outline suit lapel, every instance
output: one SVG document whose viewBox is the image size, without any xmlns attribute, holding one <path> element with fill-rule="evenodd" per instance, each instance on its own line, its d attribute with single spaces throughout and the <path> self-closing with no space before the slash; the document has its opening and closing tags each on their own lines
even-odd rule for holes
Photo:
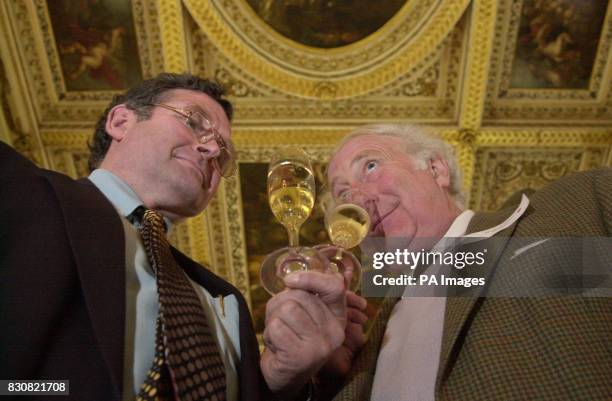
<svg viewBox="0 0 612 401">
<path fill-rule="evenodd" d="M 261 394 L 262 399 L 270 399 L 271 395 L 267 391 L 259 366 L 259 348 L 248 307 L 242 295 L 232 286 L 224 280 L 207 270 L 172 247 L 173 256 L 191 279 L 206 289 L 213 297 L 235 295 L 239 305 L 239 322 L 240 348 L 241 352 L 239 365 L 237 367 L 240 384 L 240 399 L 258 401 Z"/>
<path fill-rule="evenodd" d="M 86 306 L 90 317 L 94 332 L 104 359 L 109 369 L 111 379 L 117 399 L 121 399 L 123 384 L 123 368 L 125 309 L 125 242 L 122 225 L 116 211 L 104 196 L 89 180 L 83 179 L 76 182 L 62 175 L 51 173 L 47 177 L 55 191 L 63 212 L 69 240 L 76 264 Z"/>
<path fill-rule="evenodd" d="M 463 293 L 458 296 L 448 296 L 446 305 L 444 327 L 438 373 L 436 381 L 436 398 L 438 398 L 441 387 L 452 369 L 454 358 L 458 352 L 461 344 L 459 340 L 463 329 L 467 327 L 475 312 L 478 304 L 482 301 L 487 285 L 472 287 L 468 293 Z M 485 278 L 485 282 L 488 283 L 494 271 L 500 256 L 505 248 L 517 225 L 518 220 L 510 226 L 493 236 L 491 241 L 483 245 L 484 240 L 478 242 L 478 249 L 487 248 L 487 254 L 484 265 L 478 269 L 482 272 L 477 276 Z M 507 218 L 514 210 L 505 209 L 499 212 L 486 214 L 480 213 L 475 215 L 468 228 L 467 233 L 477 232 L 495 226 Z M 452 273 L 459 277 L 458 269 L 453 269 Z"/>
<path fill-rule="evenodd" d="M 173 247 L 171 249 L 173 256 L 179 265 L 191 279 L 206 289 L 213 297 L 226 296 L 235 293 L 235 289 L 231 285 L 221 278 L 194 261 Z"/>
</svg>

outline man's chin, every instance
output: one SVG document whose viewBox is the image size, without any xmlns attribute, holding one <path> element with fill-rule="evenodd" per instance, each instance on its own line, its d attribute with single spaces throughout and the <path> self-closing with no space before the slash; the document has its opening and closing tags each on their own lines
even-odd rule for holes
<svg viewBox="0 0 612 401">
<path fill-rule="evenodd" d="M 209 199 L 200 195 L 194 196 L 183 195 L 182 203 L 178 205 L 175 210 L 177 215 L 178 215 L 183 219 L 194 217 L 198 215 L 203 212 L 209 203 Z"/>
<path fill-rule="evenodd" d="M 416 237 L 414 232 L 407 232 L 405 227 L 397 227 L 387 226 L 384 231 L 384 239 L 387 249 L 406 249 L 412 252 L 420 251 L 424 249 L 427 250 L 431 245 L 431 238 L 424 238 Z"/>
<path fill-rule="evenodd" d="M 393 251 L 399 249 L 408 249 L 411 243 L 412 239 L 408 237 L 400 236 L 389 236 L 385 238 L 385 248 L 389 251 Z"/>
<path fill-rule="evenodd" d="M 206 200 L 202 200 L 193 205 L 193 206 L 190 211 L 191 216 L 189 217 L 193 217 L 198 215 L 204 211 L 208 205 L 209 201 L 207 198 Z"/>
</svg>

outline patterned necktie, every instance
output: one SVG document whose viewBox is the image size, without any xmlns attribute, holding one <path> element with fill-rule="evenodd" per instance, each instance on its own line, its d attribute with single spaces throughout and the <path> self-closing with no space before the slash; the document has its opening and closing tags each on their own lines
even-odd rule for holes
<svg viewBox="0 0 612 401">
<path fill-rule="evenodd" d="M 216 400 L 221 401 L 226 399 L 226 382 L 224 365 L 217 345 L 209 327 L 200 299 L 185 273 L 178 265 L 172 255 L 164 231 L 165 225 L 161 214 L 151 210 L 146 210 L 139 229 L 144 247 L 151 266 L 156 275 L 159 307 L 159 312 L 156 325 L 156 350 L 153 365 L 149 371 L 136 400 Z"/>
</svg>

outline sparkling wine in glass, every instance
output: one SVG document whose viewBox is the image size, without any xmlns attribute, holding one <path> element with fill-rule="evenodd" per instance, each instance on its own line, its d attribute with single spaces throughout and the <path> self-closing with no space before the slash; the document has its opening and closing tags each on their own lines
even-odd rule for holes
<svg viewBox="0 0 612 401">
<path fill-rule="evenodd" d="M 360 265 L 354 255 L 346 250 L 357 247 L 368 234 L 371 222 L 369 215 L 366 210 L 357 205 L 350 203 L 340 203 L 328 208 L 325 217 L 326 228 L 331 241 L 335 245 L 340 247 L 332 258 L 331 268 L 341 272 L 346 277 L 346 270 L 349 265 L 353 268 L 349 288 L 354 291 L 358 288 L 360 279 Z"/>
<path fill-rule="evenodd" d="M 307 159 L 301 159 L 299 153 L 293 154 L 285 150 L 285 157 L 281 157 L 277 162 L 270 165 L 268 173 L 268 194 L 270 207 L 275 217 L 288 231 L 290 247 L 299 247 L 299 230 L 311 213 L 314 206 L 315 194 L 315 183 L 312 168 Z"/>
<path fill-rule="evenodd" d="M 276 294 L 284 288 L 282 278 L 291 272 L 303 270 L 325 270 L 325 262 L 321 255 L 314 249 L 299 246 L 299 232 L 302 225 L 310 215 L 314 206 L 315 196 L 315 181 L 312 166 L 304 152 L 295 148 L 287 148 L 278 152 L 269 165 L 267 181 L 269 204 L 274 215 L 287 231 L 289 238 L 289 247 L 279 249 L 268 255 L 262 264 L 260 275 L 262 285 L 270 294 Z"/>
</svg>

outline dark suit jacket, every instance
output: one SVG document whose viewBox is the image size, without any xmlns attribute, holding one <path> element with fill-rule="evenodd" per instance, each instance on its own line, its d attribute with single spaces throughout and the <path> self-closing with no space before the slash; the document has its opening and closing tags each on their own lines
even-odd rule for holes
<svg viewBox="0 0 612 401">
<path fill-rule="evenodd" d="M 609 294 L 612 262 L 612 248 L 609 241 L 612 234 L 612 169 L 607 168 L 573 175 L 554 183 L 532 195 L 529 208 L 516 223 L 499 233 L 489 247 L 483 274 L 487 279 L 487 286 L 468 295 L 447 298 L 441 353 L 435 391 L 436 400 L 556 400 L 609 400 L 612 394 L 612 299 Z M 369 400 L 379 351 L 388 319 L 398 298 L 385 298 L 369 333 L 367 343 L 357 356 L 347 380 L 334 400 Z M 600 283 L 607 296 L 593 297 L 577 296 L 571 293 L 578 278 L 584 280 L 590 278 L 582 272 L 583 267 L 606 275 L 595 279 L 609 281 Z M 476 213 L 467 232 L 476 232 L 500 224 L 514 211 L 515 207 L 492 213 Z M 562 237 L 582 239 L 585 246 L 559 247 L 551 240 L 517 255 L 525 240 Z M 486 297 L 498 291 L 523 291 L 525 285 L 548 290 L 547 296 L 522 297 Z M 602 237 L 607 248 L 594 246 L 589 240 Z M 598 266 L 585 266 L 586 259 Z M 402 372 L 397 372 L 397 379 L 401 380 Z"/>
<path fill-rule="evenodd" d="M 86 401 L 103 400 L 120 400 L 122 396 L 125 307 L 125 278 L 124 233 L 120 219 L 112 205 L 90 181 L 85 179 L 75 181 L 59 173 L 40 169 L 0 142 L 0 323 L 0 379 L 70 379 L 70 399 Z M 215 296 L 234 294 L 239 302 L 241 362 L 238 367 L 241 400 L 256 400 L 265 398 L 261 392 L 266 391 L 259 367 L 259 351 L 248 308 L 243 297 L 237 289 L 173 248 L 174 257 L 190 277 Z"/>
</svg>

